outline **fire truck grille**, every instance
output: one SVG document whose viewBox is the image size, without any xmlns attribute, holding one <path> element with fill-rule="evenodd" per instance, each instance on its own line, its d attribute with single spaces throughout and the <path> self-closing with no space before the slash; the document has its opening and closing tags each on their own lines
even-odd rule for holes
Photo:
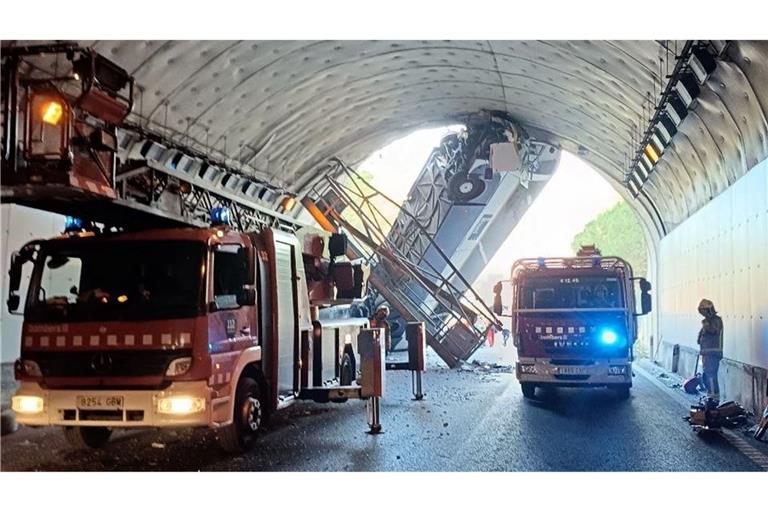
<svg viewBox="0 0 768 512">
<path fill-rule="evenodd" d="M 191 349 L 182 350 L 144 351 L 96 351 L 74 352 L 26 352 L 23 358 L 33 360 L 38 364 L 44 377 L 129 377 L 159 375 L 164 375 L 171 360 L 181 357 L 191 356 Z"/>
</svg>

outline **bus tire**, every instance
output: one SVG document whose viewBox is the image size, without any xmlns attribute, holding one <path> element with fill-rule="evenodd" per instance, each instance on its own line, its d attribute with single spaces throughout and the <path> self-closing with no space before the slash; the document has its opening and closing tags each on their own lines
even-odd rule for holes
<svg viewBox="0 0 768 512">
<path fill-rule="evenodd" d="M 536 385 L 532 383 L 523 382 L 521 384 L 521 388 L 523 396 L 528 399 L 532 399 L 535 398 Z"/>
<path fill-rule="evenodd" d="M 66 440 L 74 447 L 80 449 L 96 449 L 104 447 L 107 443 L 112 433 L 112 429 L 107 427 L 78 427 L 64 426 L 63 430 Z"/>
<path fill-rule="evenodd" d="M 485 183 L 481 178 L 463 173 L 458 173 L 450 179 L 448 184 L 449 190 L 449 196 L 454 202 L 459 203 L 468 202 L 482 195 L 486 187 Z"/>
<path fill-rule="evenodd" d="M 250 450 L 253 446 L 257 436 L 260 432 L 265 418 L 265 404 L 261 387 L 253 378 L 244 375 L 239 381 L 236 390 L 232 423 L 220 429 L 217 434 L 218 441 L 223 450 L 232 453 L 240 453 Z"/>
</svg>

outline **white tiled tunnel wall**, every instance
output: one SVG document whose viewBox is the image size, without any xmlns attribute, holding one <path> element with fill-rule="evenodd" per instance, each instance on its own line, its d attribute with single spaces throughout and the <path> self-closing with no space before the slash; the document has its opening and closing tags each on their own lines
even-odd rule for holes
<svg viewBox="0 0 768 512">
<path fill-rule="evenodd" d="M 696 309 L 700 298 L 710 298 L 724 321 L 724 358 L 768 369 L 768 160 L 764 160 L 726 190 L 676 228 L 660 242 L 660 314 L 662 342 L 670 345 L 679 344 L 684 347 L 697 348 L 696 341 L 701 319 Z"/>
</svg>

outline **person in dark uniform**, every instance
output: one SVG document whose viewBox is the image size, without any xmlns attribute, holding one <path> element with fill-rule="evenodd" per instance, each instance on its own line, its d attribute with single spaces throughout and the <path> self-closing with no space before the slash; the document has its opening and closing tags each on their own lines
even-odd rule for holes
<svg viewBox="0 0 768 512">
<path fill-rule="evenodd" d="M 711 300 L 703 299 L 699 302 L 698 311 L 703 316 L 702 325 L 697 341 L 700 347 L 703 367 L 703 379 L 707 392 L 708 398 L 715 403 L 719 403 L 719 387 L 718 374 L 720 362 L 723 356 L 723 323 L 721 317 L 717 315 L 714 305 Z"/>
</svg>

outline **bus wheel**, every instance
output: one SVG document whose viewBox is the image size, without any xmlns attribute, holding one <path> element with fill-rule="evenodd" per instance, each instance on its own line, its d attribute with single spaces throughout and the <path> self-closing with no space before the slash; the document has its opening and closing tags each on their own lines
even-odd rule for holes
<svg viewBox="0 0 768 512">
<path fill-rule="evenodd" d="M 480 196 L 486 190 L 485 182 L 481 179 L 475 176 L 470 176 L 465 173 L 459 173 L 452 177 L 448 184 L 449 190 L 449 197 L 455 202 L 461 203 L 470 201 Z"/>
<path fill-rule="evenodd" d="M 105 427 L 72 427 L 66 426 L 62 429 L 67 440 L 73 447 L 81 449 L 88 448 L 98 449 L 106 445 L 112 433 L 112 429 Z"/>
<path fill-rule="evenodd" d="M 617 385 L 612 387 L 612 388 L 618 399 L 622 400 L 626 400 L 630 398 L 630 386 L 626 385 Z"/>
<path fill-rule="evenodd" d="M 526 398 L 531 399 L 535 398 L 535 394 L 536 388 L 535 384 L 531 383 L 521 383 L 521 387 L 523 395 Z"/>
<path fill-rule="evenodd" d="M 243 376 L 239 381 L 236 390 L 233 417 L 233 423 L 219 430 L 217 437 L 220 445 L 225 451 L 235 453 L 245 452 L 252 448 L 257 435 L 261 429 L 264 418 L 264 402 L 260 386 L 253 378 Z"/>
</svg>

